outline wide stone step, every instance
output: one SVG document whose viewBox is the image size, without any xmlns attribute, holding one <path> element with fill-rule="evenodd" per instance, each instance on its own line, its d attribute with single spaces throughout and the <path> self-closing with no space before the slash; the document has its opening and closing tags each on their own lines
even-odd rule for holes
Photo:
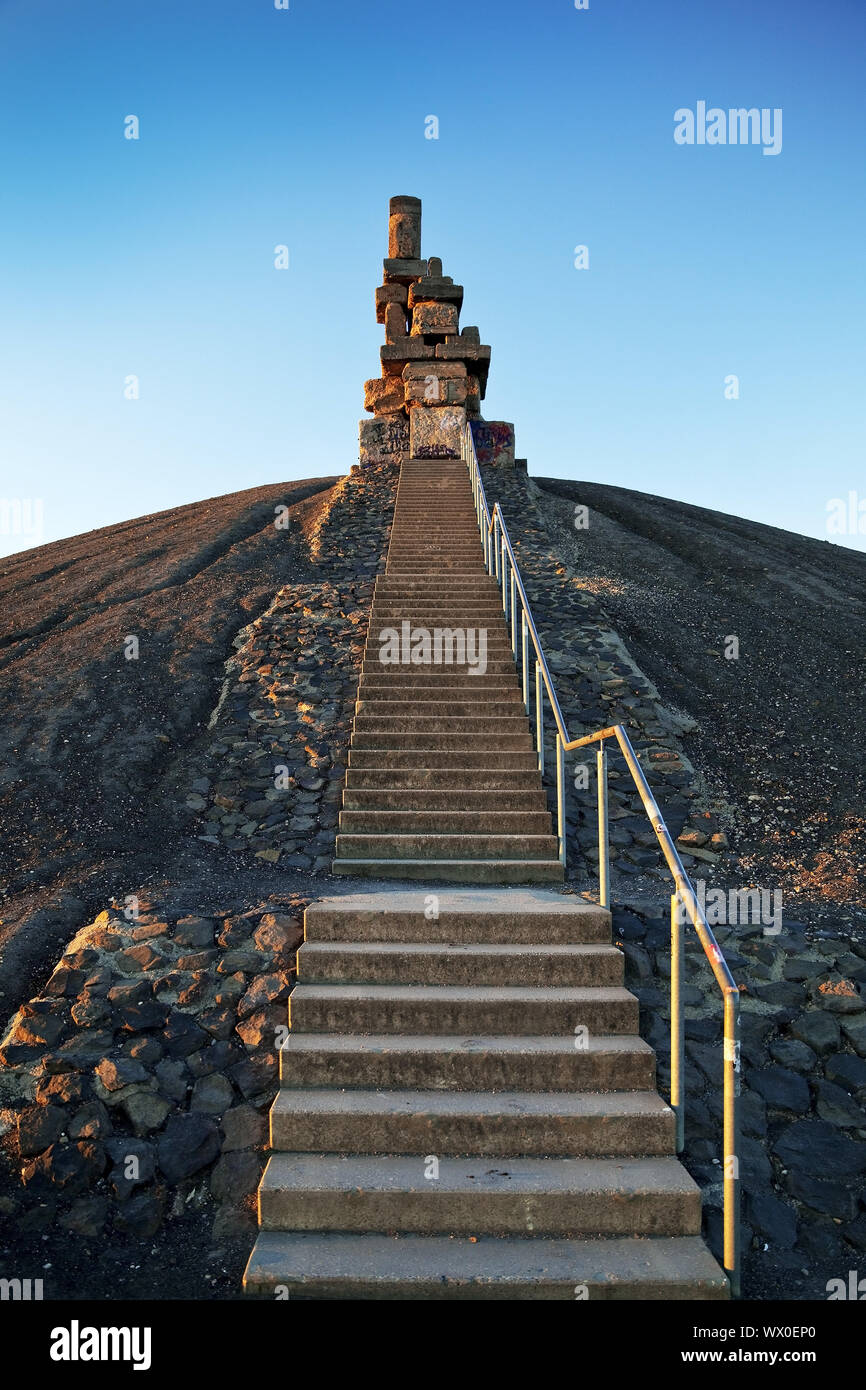
<svg viewBox="0 0 866 1390">
<path fill-rule="evenodd" d="M 455 805 L 450 808 L 425 809 L 419 804 L 416 808 L 401 810 L 351 810 L 343 807 L 339 823 L 341 834 L 381 834 L 388 833 L 411 834 L 518 834 L 551 835 L 551 816 L 546 807 L 533 811 L 511 810 L 495 805 L 485 810 L 460 808 Z"/>
<path fill-rule="evenodd" d="M 558 852 L 558 840 L 551 834 L 495 834 L 399 833 L 393 832 L 389 834 L 337 834 L 336 851 L 339 858 L 435 859 L 497 859 L 542 860 L 555 858 Z"/>
<path fill-rule="evenodd" d="M 260 1233 L 243 1278 L 246 1294 L 273 1299 L 278 1289 L 288 1288 L 290 1297 L 324 1300 L 464 1300 L 575 1301 L 578 1289 L 589 1302 L 634 1300 L 665 1301 L 727 1299 L 728 1281 L 702 1241 L 694 1237 L 636 1239 L 631 1237 L 586 1240 L 400 1235 L 362 1235 L 268 1231 Z"/>
<path fill-rule="evenodd" d="M 427 669 L 423 671 L 381 667 L 377 673 L 361 674 L 358 691 L 360 699 L 409 700 L 422 699 L 440 701 L 468 699 L 517 700 L 522 703 L 522 692 L 513 663 L 511 671 L 496 675 L 486 674 L 482 676 L 468 671 Z"/>
<path fill-rule="evenodd" d="M 542 788 L 542 780 L 537 768 L 537 759 L 533 768 L 483 770 L 478 768 L 461 768 L 367 767 L 352 762 L 350 753 L 350 764 L 346 774 L 345 787 L 352 789 L 386 789 L 422 791 L 436 789 L 451 793 L 464 790 L 482 792 L 535 790 Z"/>
<path fill-rule="evenodd" d="M 465 681 L 479 682 L 479 690 L 484 688 L 480 683 L 486 680 L 517 679 L 515 663 L 512 652 L 509 648 L 501 657 L 487 652 L 484 673 L 471 674 L 479 668 L 466 665 L 448 664 L 408 666 L 386 663 L 376 659 L 365 658 L 362 662 L 361 671 L 362 678 L 368 676 L 379 682 L 389 680 L 395 685 L 407 686 L 426 685 L 441 679 L 446 684 Z"/>
<path fill-rule="evenodd" d="M 352 733 L 351 746 L 353 751 L 360 752 L 367 750 L 399 751 L 404 750 L 415 754 L 415 762 L 423 766 L 428 762 L 423 755 L 429 753 L 466 751 L 484 757 L 497 753 L 525 753 L 532 757 L 533 740 L 530 732 L 504 732 L 497 734 L 488 726 L 487 730 L 481 729 L 469 732 L 393 731 L 370 729 L 357 729 Z M 525 718 L 519 721 L 526 728 Z"/>
<path fill-rule="evenodd" d="M 307 985 L 299 982 L 288 998 L 291 1027 L 303 1032 L 476 1034 L 480 1033 L 551 1034 L 580 1039 L 583 1032 L 611 1034 L 638 1033 L 638 1000 L 624 988 L 566 988 L 362 985 Z"/>
<path fill-rule="evenodd" d="M 596 1092 L 653 1090 L 655 1083 L 655 1055 L 643 1040 L 634 1036 L 584 1036 L 578 1048 L 573 1037 L 488 1035 L 477 1037 L 422 1035 L 342 1035 L 291 1033 L 280 1051 L 280 1081 L 284 1088 L 331 1087 L 449 1091 L 591 1091 Z"/>
<path fill-rule="evenodd" d="M 337 858 L 332 861 L 331 871 L 334 875 L 380 879 L 412 880 L 433 883 L 472 883 L 495 884 L 555 883 L 564 881 L 564 866 L 557 860 L 410 860 Z"/>
<path fill-rule="evenodd" d="M 625 1158 L 439 1158 L 437 1180 L 427 1178 L 424 1157 L 291 1153 L 271 1156 L 259 1189 L 260 1225 L 265 1229 L 462 1234 L 688 1236 L 700 1232 L 700 1191 L 683 1166 L 671 1157 Z"/>
<path fill-rule="evenodd" d="M 374 733 L 378 735 L 416 735 L 420 738 L 425 735 L 438 736 L 435 743 L 410 744 L 406 746 L 442 746 L 451 747 L 474 746 L 476 741 L 465 736 L 477 734 L 490 736 L 491 728 L 495 728 L 497 746 L 523 748 L 527 737 L 532 744 L 526 711 L 518 705 L 519 712 L 510 711 L 497 719 L 494 726 L 491 719 L 476 715 L 460 715 L 450 712 L 431 715 L 376 714 L 363 712 L 354 715 L 353 736 Z M 439 735 L 448 735 L 449 742 L 443 745 L 438 744 Z M 396 746 L 389 741 L 376 746 Z M 365 747 L 365 741 L 359 738 L 358 747 Z M 461 738 L 459 743 L 452 742 L 452 738 Z"/>
<path fill-rule="evenodd" d="M 422 770 L 473 769 L 489 771 L 537 771 L 537 754 L 530 748 L 524 751 L 482 749 L 477 751 L 460 747 L 453 749 L 439 747 L 425 750 L 405 747 L 386 748 L 349 746 L 349 768 L 375 768 L 414 769 L 420 774 Z"/>
<path fill-rule="evenodd" d="M 419 890 L 348 893 L 320 899 L 306 907 L 304 918 L 306 940 L 355 942 L 362 941 L 429 942 L 434 932 L 451 942 L 473 942 L 513 944 L 611 944 L 611 912 L 574 894 L 528 889 L 460 889 L 438 892 L 432 905 Z"/>
<path fill-rule="evenodd" d="M 440 717 L 445 709 L 452 718 L 476 718 L 482 711 L 490 719 L 500 717 L 505 718 L 514 717 L 517 711 L 523 720 L 527 718 L 519 691 L 515 688 L 511 693 L 511 699 L 483 697 L 471 701 L 466 699 L 402 700 L 383 700 L 360 693 L 356 705 L 356 720 L 359 716 L 374 719 L 399 719 L 409 721 L 416 719 Z"/>
<path fill-rule="evenodd" d="M 547 798 L 543 790 L 510 791 L 502 790 L 467 790 L 391 789 L 344 789 L 342 804 L 343 811 L 443 811 L 447 813 L 477 811 L 496 813 L 547 811 Z"/>
<path fill-rule="evenodd" d="M 675 1114 L 655 1092 L 558 1092 L 516 1091 L 460 1093 L 455 1091 L 330 1089 L 284 1089 L 279 1092 L 270 1113 L 270 1143 L 273 1150 L 313 1153 L 476 1155 L 493 1158 L 519 1156 L 574 1157 L 657 1156 L 675 1153 Z"/>
<path fill-rule="evenodd" d="M 560 987 L 621 986 L 623 979 L 623 955 L 615 946 L 588 944 L 486 944 L 447 943 L 443 943 L 333 942 L 304 942 L 297 955 L 298 979 L 304 983 L 386 983 L 391 984 Z"/>
</svg>

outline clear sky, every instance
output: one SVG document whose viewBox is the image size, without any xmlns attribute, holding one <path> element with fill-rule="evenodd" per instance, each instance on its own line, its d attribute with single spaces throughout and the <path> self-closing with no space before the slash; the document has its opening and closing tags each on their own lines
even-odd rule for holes
<svg viewBox="0 0 866 1390">
<path fill-rule="evenodd" d="M 593 0 L 581 11 L 569 0 L 364 0 L 214 0 L 0 0 L 0 501 L 7 499 L 0 552 L 28 547 L 26 502 L 46 541 L 225 492 L 288 479 L 345 472 L 356 459 L 363 380 L 380 372 L 372 290 L 380 282 L 390 194 L 413 194 L 424 199 L 423 251 L 467 288 L 462 323 L 478 325 L 493 354 L 485 417 L 512 420 L 531 473 L 606 482 L 701 504 L 823 538 L 830 499 L 866 501 L 864 453 L 864 189 L 866 4 L 858 0 Z M 782 149 L 674 143 L 675 110 L 707 106 L 783 109 Z M 866 550 L 865 530 L 829 538 Z M 289 270 L 274 269 L 274 246 L 289 247 Z M 575 246 L 589 247 L 589 269 L 575 269 Z M 140 139 L 123 137 L 127 116 L 138 116 Z M 427 116 L 439 117 L 439 139 L 424 138 Z M 725 399 L 727 376 L 739 377 L 739 399 Z M 138 377 L 139 399 L 123 395 L 129 376 Z"/>
</svg>

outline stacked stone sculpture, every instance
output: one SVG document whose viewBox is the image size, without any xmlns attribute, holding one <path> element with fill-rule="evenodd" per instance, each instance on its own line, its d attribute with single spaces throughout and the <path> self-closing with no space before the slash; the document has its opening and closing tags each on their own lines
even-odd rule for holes
<svg viewBox="0 0 866 1390">
<path fill-rule="evenodd" d="M 477 327 L 458 327 L 464 289 L 443 273 L 440 258 L 421 259 L 421 201 L 413 196 L 397 196 L 389 201 L 389 255 L 384 260 L 384 283 L 375 290 L 376 319 L 385 326 L 385 342 L 381 349 L 382 375 L 365 383 L 365 408 L 375 419 L 360 422 L 361 464 L 376 463 L 396 454 L 417 458 L 459 458 L 467 420 L 481 421 L 480 404 L 485 395 L 491 348 L 481 343 Z"/>
</svg>

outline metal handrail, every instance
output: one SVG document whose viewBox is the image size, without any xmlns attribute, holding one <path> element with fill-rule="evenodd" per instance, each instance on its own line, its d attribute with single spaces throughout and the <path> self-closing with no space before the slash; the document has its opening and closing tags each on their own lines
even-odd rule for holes
<svg viewBox="0 0 866 1390">
<path fill-rule="evenodd" d="M 517 602 L 519 598 L 522 690 L 525 707 L 530 715 L 529 639 L 535 652 L 535 736 L 539 770 L 544 773 L 543 697 L 546 692 L 556 726 L 556 787 L 558 843 L 561 863 L 566 864 L 564 753 L 596 743 L 599 846 L 599 896 L 601 905 L 608 908 L 610 888 L 606 740 L 615 738 L 632 777 L 677 889 L 671 898 L 671 1105 L 676 1117 L 676 1150 L 684 1148 L 684 1035 L 682 989 L 683 967 L 683 912 L 690 919 L 724 998 L 723 1104 L 723 1183 L 724 1265 L 734 1298 L 740 1295 L 740 1275 L 738 1101 L 740 1087 L 739 990 L 699 902 L 625 728 L 619 723 L 578 738 L 570 739 L 500 505 L 489 509 L 470 424 L 463 437 L 463 457 L 468 467 L 486 567 L 500 585 L 504 616 L 511 629 L 512 649 L 517 660 L 518 639 Z"/>
</svg>

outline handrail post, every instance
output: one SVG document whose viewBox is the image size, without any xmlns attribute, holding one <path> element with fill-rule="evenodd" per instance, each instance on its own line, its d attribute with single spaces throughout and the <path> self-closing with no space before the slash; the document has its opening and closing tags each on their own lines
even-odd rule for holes
<svg viewBox="0 0 866 1390">
<path fill-rule="evenodd" d="M 540 662 L 536 661 L 535 666 L 536 731 L 536 740 L 538 755 L 538 766 L 540 773 L 544 774 L 544 736 L 543 713 L 543 684 L 541 678 L 541 669 Z"/>
<path fill-rule="evenodd" d="M 498 516 L 494 513 L 492 529 L 492 542 L 495 577 L 499 582 L 500 576 L 500 548 L 497 536 L 497 532 L 499 525 Z"/>
<path fill-rule="evenodd" d="M 729 1277 L 732 1297 L 737 1298 L 740 1294 L 739 1207 L 739 1130 L 738 1101 L 740 1086 L 740 1014 L 739 991 L 735 988 L 725 990 L 724 1003 L 723 1140 L 723 1210 L 724 1232 L 724 1266 Z"/>
<path fill-rule="evenodd" d="M 501 545 L 501 584 L 503 613 L 507 621 L 508 610 L 507 605 L 507 554 L 504 535 L 500 527 Z"/>
<path fill-rule="evenodd" d="M 511 610 L 511 643 L 513 653 L 516 659 L 517 651 L 517 614 L 516 591 L 516 582 L 514 566 L 512 563 L 511 572 L 510 598 Z"/>
<path fill-rule="evenodd" d="M 606 747 L 603 740 L 597 752 L 597 786 L 599 865 L 599 900 L 601 906 L 607 908 L 609 904 L 609 876 L 608 796 L 607 757 Z"/>
<path fill-rule="evenodd" d="M 557 810 L 557 831 L 559 843 L 559 858 L 564 867 L 566 863 L 565 792 L 565 778 L 564 749 L 562 737 L 557 730 L 556 739 L 556 788 Z"/>
<path fill-rule="evenodd" d="M 528 630 L 525 610 L 522 614 L 522 672 L 523 700 L 527 715 L 530 713 L 529 686 Z"/>
<path fill-rule="evenodd" d="M 671 897 L 671 1058 L 670 1103 L 676 1118 L 676 1153 L 682 1153 L 684 1146 L 684 1129 L 685 1117 L 683 1088 L 684 1068 L 684 1037 L 682 987 L 683 979 L 683 951 L 684 929 L 680 895 L 678 889 Z"/>
</svg>

